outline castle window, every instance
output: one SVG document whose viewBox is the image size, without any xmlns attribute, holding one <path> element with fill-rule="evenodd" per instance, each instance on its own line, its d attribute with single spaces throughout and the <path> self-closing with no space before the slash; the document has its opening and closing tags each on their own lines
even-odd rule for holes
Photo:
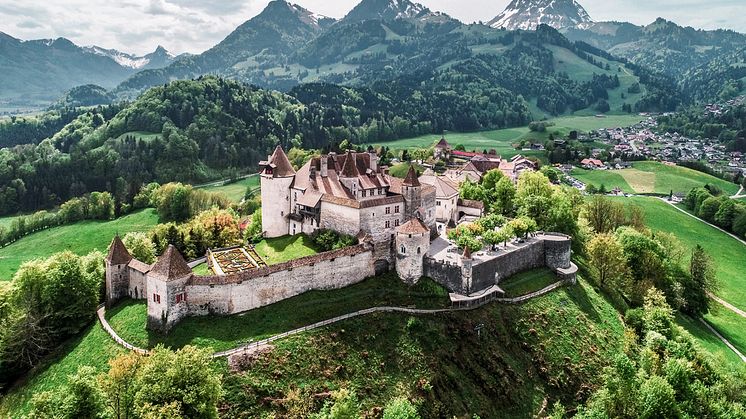
<svg viewBox="0 0 746 419">
<path fill-rule="evenodd" d="M 400 225 L 400 221 L 398 220 L 399 219 L 395 220 L 395 226 L 399 226 Z"/>
<path fill-rule="evenodd" d="M 417 249 L 417 254 L 421 254 L 421 249 L 419 246 Z"/>
<path fill-rule="evenodd" d="M 385 228 L 390 228 L 390 221 L 386 220 L 388 221 L 385 221 Z"/>
<path fill-rule="evenodd" d="M 367 196 L 367 192 L 366 190 L 362 190 L 362 197 L 366 197 Z"/>
<path fill-rule="evenodd" d="M 400 206 L 396 205 L 398 206 L 395 206 L 395 213 L 399 213 L 400 211 Z"/>
<path fill-rule="evenodd" d="M 441 201 L 437 201 L 436 204 L 437 206 L 441 206 Z"/>
<path fill-rule="evenodd" d="M 385 210 L 385 214 L 389 214 L 391 213 L 391 209 L 390 207 L 386 207 Z"/>
<path fill-rule="evenodd" d="M 186 297 L 184 293 L 180 293 L 176 295 L 175 300 L 176 304 L 178 304 L 186 301 Z"/>
<path fill-rule="evenodd" d="M 406 249 L 404 245 L 401 245 L 400 249 L 400 253 L 404 254 L 406 253 Z"/>
<path fill-rule="evenodd" d="M 160 304 L 160 295 L 154 293 L 153 296 L 153 301 L 156 303 Z"/>
</svg>

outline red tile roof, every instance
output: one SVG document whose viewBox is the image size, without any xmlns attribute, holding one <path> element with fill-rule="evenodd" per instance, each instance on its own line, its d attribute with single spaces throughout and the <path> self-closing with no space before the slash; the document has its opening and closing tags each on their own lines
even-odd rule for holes
<svg viewBox="0 0 746 419">
<path fill-rule="evenodd" d="M 165 252 L 161 255 L 151 269 L 148 274 L 162 280 L 169 281 L 185 277 L 192 274 L 192 271 L 178 250 L 173 245 L 169 245 Z"/>
<path fill-rule="evenodd" d="M 116 265 L 122 265 L 127 264 L 133 259 L 118 235 L 116 235 L 112 241 L 107 258 L 111 264 Z"/>
</svg>

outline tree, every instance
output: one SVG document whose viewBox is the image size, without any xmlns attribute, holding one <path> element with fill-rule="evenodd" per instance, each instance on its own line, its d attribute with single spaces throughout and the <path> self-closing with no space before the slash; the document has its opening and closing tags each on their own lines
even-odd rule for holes
<svg viewBox="0 0 746 419">
<path fill-rule="evenodd" d="M 588 220 L 591 227 L 596 233 L 607 233 L 615 231 L 619 227 L 625 224 L 625 213 L 623 204 L 602 196 L 593 196 L 584 207 L 583 212 L 583 216 Z"/>
<path fill-rule="evenodd" d="M 668 382 L 663 377 L 657 376 L 653 376 L 642 383 L 639 394 L 640 418 L 674 418 L 679 417 L 676 396 L 674 390 Z"/>
<path fill-rule="evenodd" d="M 703 201 L 699 209 L 697 216 L 709 222 L 715 222 L 715 216 L 719 210 L 721 203 L 721 199 L 717 197 L 711 196 Z"/>
<path fill-rule="evenodd" d="M 599 283 L 602 287 L 611 286 L 619 288 L 628 275 L 629 271 L 627 265 L 627 261 L 622 247 L 617 241 L 613 235 L 606 233 L 596 235 L 587 243 L 587 254 L 589 258 L 589 262 L 595 273 Z"/>
<path fill-rule="evenodd" d="M 419 419 L 420 417 L 415 406 L 407 399 L 403 397 L 398 397 L 388 402 L 384 408 L 383 419 Z"/>
<path fill-rule="evenodd" d="M 33 397 L 30 417 L 65 419 L 102 419 L 107 417 L 104 396 L 97 383 L 95 368 L 88 366 L 80 366 L 76 373 L 70 376 L 67 385 L 52 391 L 42 392 Z"/>
<path fill-rule="evenodd" d="M 145 233 L 139 232 L 130 232 L 125 235 L 123 239 L 123 243 L 130 253 L 134 258 L 148 264 L 151 264 L 155 262 L 155 246 Z"/>
<path fill-rule="evenodd" d="M 135 409 L 134 400 L 137 389 L 136 381 L 138 369 L 144 360 L 141 356 L 133 352 L 128 352 L 109 361 L 109 372 L 101 379 L 102 389 L 105 393 L 108 404 L 116 419 L 126 419 L 133 418 Z"/>
<path fill-rule="evenodd" d="M 342 389 L 332 392 L 332 400 L 327 402 L 320 412 L 312 416 L 312 419 L 356 419 L 360 418 L 360 406 L 354 393 L 346 389 Z"/>
<path fill-rule="evenodd" d="M 700 315 L 708 312 L 710 300 L 707 294 L 715 292 L 718 285 L 714 260 L 700 245 L 696 245 L 692 252 L 689 268 L 689 272 L 691 276 L 691 280 L 684 283 L 684 296 L 686 303 L 685 310 L 691 314 Z"/>
<path fill-rule="evenodd" d="M 178 413 L 179 417 L 196 418 L 217 418 L 217 404 L 221 389 L 221 378 L 216 372 L 211 363 L 211 354 L 208 350 L 187 346 L 175 352 L 159 346 L 153 350 L 139 373 L 137 383 L 138 389 L 135 396 L 135 403 L 138 414 L 156 411 L 164 408 L 173 413 Z"/>
<path fill-rule="evenodd" d="M 494 190 L 493 199 L 490 206 L 493 212 L 499 213 L 507 216 L 512 214 L 514 209 L 514 204 L 516 193 L 516 188 L 512 181 L 506 177 L 502 177 L 497 183 Z"/>
</svg>

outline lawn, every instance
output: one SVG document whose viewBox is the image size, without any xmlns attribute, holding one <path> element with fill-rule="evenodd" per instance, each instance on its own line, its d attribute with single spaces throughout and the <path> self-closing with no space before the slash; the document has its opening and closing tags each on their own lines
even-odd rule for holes
<svg viewBox="0 0 746 419">
<path fill-rule="evenodd" d="M 671 191 L 685 194 L 694 188 L 708 184 L 717 185 L 729 195 L 735 194 L 738 190 L 738 185 L 695 170 L 684 167 L 667 165 L 659 162 L 648 161 L 634 162 L 631 169 L 613 170 L 597 170 L 593 171 L 577 168 L 573 170 L 572 175 L 587 184 L 592 184 L 599 187 L 603 184 L 609 190 L 618 186 L 626 193 L 646 194 L 669 195 Z"/>
<path fill-rule="evenodd" d="M 496 130 L 467 133 L 445 133 L 445 138 L 452 146 L 463 145 L 466 150 L 476 150 L 480 151 L 494 149 L 504 158 L 509 158 L 517 154 L 530 155 L 543 155 L 544 152 L 515 150 L 515 145 L 523 141 L 543 141 L 547 139 L 550 133 L 557 137 L 563 137 L 573 130 L 584 132 L 595 130 L 602 128 L 623 127 L 633 125 L 644 119 L 638 115 L 612 115 L 602 118 L 597 118 L 593 116 L 567 116 L 550 119 L 555 125 L 550 127 L 544 133 L 532 132 L 527 127 L 509 128 Z M 433 146 L 440 139 L 442 135 L 427 135 L 418 137 L 375 144 L 386 146 L 394 150 L 399 149 L 425 148 Z"/>
<path fill-rule="evenodd" d="M 715 303 L 712 311 L 704 317 L 714 328 L 737 348 L 742 354 L 746 354 L 746 319 L 731 311 Z"/>
<path fill-rule="evenodd" d="M 215 351 L 226 350 L 248 342 L 258 340 L 306 325 L 370 307 L 388 305 L 434 308 L 447 307 L 449 303 L 447 290 L 430 280 L 423 279 L 414 287 L 407 286 L 393 272 L 337 290 L 307 292 L 271 305 L 236 315 L 191 317 L 184 320 L 166 335 L 148 332 L 145 328 L 147 313 L 146 302 L 129 300 L 108 311 L 107 316 L 111 325 L 123 339 L 137 346 L 152 347 L 160 343 L 176 348 L 189 344 L 209 348 Z"/>
<path fill-rule="evenodd" d="M 302 257 L 314 255 L 317 251 L 309 236 L 302 234 L 292 236 L 285 236 L 277 238 L 263 240 L 255 245 L 255 250 L 268 265 L 281 263 Z"/>
<path fill-rule="evenodd" d="M 557 277 L 553 271 L 547 268 L 541 268 L 528 271 L 515 275 L 502 282 L 498 285 L 505 291 L 505 297 L 515 297 L 528 294 L 532 292 L 538 291 L 558 281 Z"/>
<path fill-rule="evenodd" d="M 214 273 L 209 267 L 206 263 L 201 263 L 193 268 L 192 271 L 195 275 L 206 276 L 214 275 Z"/>
<path fill-rule="evenodd" d="M 737 366 L 741 366 L 744 362 L 714 334 L 708 329 L 698 320 L 679 313 L 676 317 L 676 322 L 687 330 L 698 342 L 705 350 L 729 364 Z"/>
<path fill-rule="evenodd" d="M 84 221 L 73 224 L 51 228 L 31 234 L 5 247 L 0 250 L 0 280 L 10 280 L 23 262 L 37 258 L 44 258 L 61 251 L 68 250 L 81 255 L 86 254 L 95 249 L 106 252 L 111 241 L 116 233 L 123 235 L 132 231 L 146 231 L 157 224 L 158 218 L 155 209 L 145 209 L 111 221 Z"/>
<path fill-rule="evenodd" d="M 207 191 L 221 193 L 225 195 L 230 200 L 237 203 L 243 200 L 247 189 L 249 187 L 258 192 L 260 187 L 260 179 L 258 175 L 253 175 L 249 177 L 235 182 L 229 183 L 219 186 L 211 186 L 203 188 Z"/>
</svg>

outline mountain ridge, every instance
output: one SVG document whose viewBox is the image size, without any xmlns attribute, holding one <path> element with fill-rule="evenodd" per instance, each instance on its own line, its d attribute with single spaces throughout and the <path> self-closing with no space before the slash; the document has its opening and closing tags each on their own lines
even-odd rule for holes
<svg viewBox="0 0 746 419">
<path fill-rule="evenodd" d="M 593 22 L 586 10 L 574 0 L 512 0 L 503 12 L 487 23 L 491 27 L 513 30 L 535 30 L 540 24 L 546 24 L 557 29 L 576 26 L 581 24 Z"/>
</svg>

